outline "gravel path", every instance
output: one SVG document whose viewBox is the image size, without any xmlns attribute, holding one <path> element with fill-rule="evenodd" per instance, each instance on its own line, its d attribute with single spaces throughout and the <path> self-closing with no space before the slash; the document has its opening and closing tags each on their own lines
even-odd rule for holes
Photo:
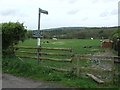
<svg viewBox="0 0 120 90">
<path fill-rule="evenodd" d="M 69 88 L 63 85 L 52 83 L 47 82 L 38 80 L 34 80 L 26 78 L 14 76 L 10 74 L 4 74 L 6 73 L 2 74 L 2 88 Z"/>
</svg>

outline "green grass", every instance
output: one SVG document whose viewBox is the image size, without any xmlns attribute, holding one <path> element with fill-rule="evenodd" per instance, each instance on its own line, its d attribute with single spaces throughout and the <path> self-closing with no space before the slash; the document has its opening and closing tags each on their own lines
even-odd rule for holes
<svg viewBox="0 0 120 90">
<path fill-rule="evenodd" d="M 63 73 L 54 71 L 50 69 L 43 68 L 41 65 L 36 65 L 38 64 L 34 65 L 33 64 L 26 62 L 24 62 L 15 57 L 7 57 L 2 60 L 4 60 L 3 63 L 3 72 L 13 74 L 13 75 L 26 77 L 38 80 L 42 80 L 51 81 L 55 83 L 59 83 L 63 84 L 67 86 L 79 88 L 116 88 L 118 87 L 113 85 L 111 86 L 103 86 L 99 85 L 90 78 L 86 76 L 82 77 L 84 76 L 76 77 L 76 76 L 74 73 L 70 72 L 65 72 Z"/>
<path fill-rule="evenodd" d="M 100 47 L 100 43 L 99 39 L 94 40 L 86 39 L 65 39 L 53 40 L 49 39 L 47 40 L 41 40 L 41 42 L 46 41 L 50 41 L 48 42 L 50 43 L 46 44 L 41 43 L 41 46 L 44 47 L 50 47 L 65 48 L 72 48 L 73 49 L 73 53 L 78 54 L 84 54 L 91 53 L 95 53 L 100 51 L 101 52 L 105 50 L 101 48 Z M 37 40 L 35 39 L 30 39 L 32 40 L 27 40 L 24 42 L 22 43 L 21 41 L 20 44 L 17 46 L 28 46 L 37 47 Z M 92 48 L 82 48 L 85 46 L 92 46 Z M 90 50 L 95 49 L 97 50 L 92 51 Z"/>
<path fill-rule="evenodd" d="M 67 39 L 53 40 L 50 39 L 46 40 L 41 40 L 41 42 L 46 41 L 50 41 L 48 42 L 50 43 L 46 44 L 41 43 L 41 46 L 44 47 L 50 47 L 65 48 L 72 48 L 73 52 L 71 53 L 78 54 L 86 54 L 100 52 L 104 52 L 104 49 L 100 48 L 100 43 L 99 39 L 94 40 L 86 39 Z M 48 66 L 63 68 L 72 68 L 73 66 L 73 64 L 69 63 L 59 62 L 55 62 L 46 60 L 42 60 L 41 63 Z M 22 43 L 21 41 L 20 44 L 17 46 L 26 46 L 33 47 L 37 47 L 37 40 L 35 39 L 30 39 L 32 40 L 27 40 L 24 42 Z M 49 55 L 50 56 L 42 55 L 42 57 L 57 58 L 65 59 L 69 59 L 70 57 L 59 56 L 55 56 Z M 35 63 L 33 64 L 37 63 L 37 60 L 27 59 L 22 59 L 26 62 L 28 62 L 32 64 Z M 55 52 L 59 53 L 63 53 L 63 51 L 49 50 L 41 50 L 47 52 L 51 52 L 55 53 Z M 21 51 L 24 50 L 34 52 L 36 52 L 36 50 L 20 49 Z M 84 48 L 84 46 L 92 46 L 92 48 Z M 28 56 L 31 54 L 18 54 L 21 55 L 28 55 Z M 64 51 L 64 53 L 69 53 L 71 52 Z M 76 61 L 73 61 L 74 64 L 76 64 Z M 30 55 L 33 56 L 37 56 L 35 55 Z"/>
<path fill-rule="evenodd" d="M 16 57 L 7 57 L 3 59 L 3 72 L 10 73 L 15 75 L 27 77 L 39 80 L 53 81 L 57 83 L 61 83 L 65 85 L 72 86 L 70 87 L 85 88 L 99 88 L 104 87 L 99 85 L 98 84 L 88 77 L 87 76 L 83 76 L 77 77 L 75 73 L 73 72 L 65 72 L 63 73 L 54 71 L 50 69 L 42 67 L 45 66 L 49 66 L 63 68 L 72 68 L 74 63 L 75 65 L 76 63 L 76 59 L 73 63 L 67 62 L 69 63 L 60 62 L 56 62 L 52 61 L 44 60 L 41 61 L 41 64 L 38 65 L 37 60 L 31 59 L 24 59 L 26 58 L 20 59 Z M 49 43 L 47 44 L 43 44 L 40 46 L 45 47 L 49 47 L 66 48 L 72 48 L 74 54 L 87 54 L 91 53 L 104 52 L 104 49 L 100 48 L 100 43 L 98 39 L 94 40 L 83 39 L 68 39 L 56 40 L 52 40 L 48 39 L 50 40 L 41 40 L 41 42 L 45 41 L 49 41 Z M 30 40 L 26 40 L 24 43 L 20 42 L 18 46 L 24 46 L 33 47 L 37 47 L 37 41 L 36 39 L 32 39 Z M 117 88 L 117 86 L 113 85 L 111 86 L 103 86 L 106 88 Z M 60 51 L 48 50 L 44 50 L 47 52 L 59 52 L 60 54 Z M 47 57 L 55 58 L 59 58 L 61 57 L 53 56 L 48 56 Z M 86 65 L 86 63 L 84 61 L 79 64 L 81 65 Z M 82 48 L 85 46 L 92 46 L 92 48 Z M 37 51 L 35 50 L 26 50 L 29 51 Z M 27 55 L 25 54 L 19 54 L 22 55 Z M 67 57 L 62 57 L 63 59 Z M 67 53 L 66 51 L 63 53 Z M 27 54 L 30 56 L 33 56 L 31 55 Z M 24 48 L 23 50 L 25 50 Z"/>
</svg>

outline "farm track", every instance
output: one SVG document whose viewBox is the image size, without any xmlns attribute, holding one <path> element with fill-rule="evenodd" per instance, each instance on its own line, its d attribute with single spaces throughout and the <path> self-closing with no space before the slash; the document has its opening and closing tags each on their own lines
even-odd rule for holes
<svg viewBox="0 0 120 90">
<path fill-rule="evenodd" d="M 69 88 L 65 86 L 60 84 L 53 83 L 47 82 L 40 80 L 35 80 L 27 78 L 22 77 L 14 76 L 10 74 L 3 73 L 2 76 L 2 88 Z"/>
</svg>

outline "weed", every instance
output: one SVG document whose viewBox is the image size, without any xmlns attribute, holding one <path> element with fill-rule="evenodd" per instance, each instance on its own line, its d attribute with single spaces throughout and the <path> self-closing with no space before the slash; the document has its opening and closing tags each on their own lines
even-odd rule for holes
<svg viewBox="0 0 120 90">
<path fill-rule="evenodd" d="M 53 74 L 53 75 L 49 73 L 49 76 L 45 79 L 48 81 L 61 81 L 62 80 L 61 76 Z"/>
<path fill-rule="evenodd" d="M 75 71 L 69 71 L 71 72 L 67 72 L 64 76 L 64 77 L 69 78 L 73 78 L 77 77 L 75 73 L 73 72 Z"/>
</svg>

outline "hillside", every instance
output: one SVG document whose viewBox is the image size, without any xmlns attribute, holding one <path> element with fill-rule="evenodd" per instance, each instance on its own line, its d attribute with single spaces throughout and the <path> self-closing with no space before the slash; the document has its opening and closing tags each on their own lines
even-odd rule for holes
<svg viewBox="0 0 120 90">
<path fill-rule="evenodd" d="M 100 38 L 98 39 L 106 38 L 104 39 L 109 38 L 110 38 L 113 33 L 117 30 L 117 27 L 63 27 L 59 28 L 47 29 L 42 30 L 43 34 L 43 37 L 46 38 L 53 38 L 54 37 L 62 39 L 76 39 L 74 38 L 80 39 L 84 39 L 93 37 L 94 38 Z"/>
<path fill-rule="evenodd" d="M 113 26 L 115 27 L 63 27 L 53 28 L 47 29 L 43 29 L 43 31 L 48 31 L 61 30 L 75 30 L 88 29 L 100 29 L 105 28 L 103 29 L 108 28 L 117 28 L 117 26 Z"/>
<path fill-rule="evenodd" d="M 81 30 L 79 29 L 85 29 L 90 27 L 60 27 L 58 28 L 53 28 L 47 29 L 43 29 L 44 31 L 48 31 L 61 30 L 79 30 L 77 29 Z"/>
</svg>

